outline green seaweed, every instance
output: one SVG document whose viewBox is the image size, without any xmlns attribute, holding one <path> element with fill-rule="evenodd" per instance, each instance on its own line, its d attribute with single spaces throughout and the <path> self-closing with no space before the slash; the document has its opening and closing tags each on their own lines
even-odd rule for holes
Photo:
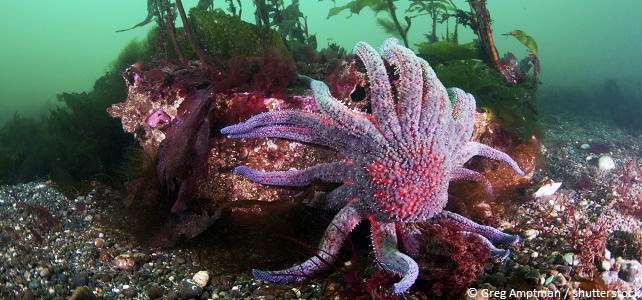
<svg viewBox="0 0 642 300">
<path fill-rule="evenodd" d="M 465 12 L 457 8 L 452 0 L 411 0 L 406 12 L 407 13 L 414 14 L 408 18 L 414 18 L 428 15 L 430 18 L 432 23 L 429 32 L 425 34 L 428 42 L 435 42 L 439 41 L 437 34 L 437 24 L 445 24 L 446 28 L 446 33 L 445 40 L 457 43 L 458 41 L 458 28 L 459 24 L 466 25 L 469 19 L 469 15 Z M 451 33 L 450 28 L 449 21 L 452 17 L 454 21 L 454 27 Z"/>
<path fill-rule="evenodd" d="M 532 37 L 521 30 L 514 30 L 510 32 L 503 35 L 513 36 L 525 46 L 531 50 L 536 55 L 538 50 L 536 41 Z"/>
<path fill-rule="evenodd" d="M 458 24 L 466 25 L 466 20 L 470 18 L 468 14 L 457 8 L 452 0 L 410 0 L 408 6 L 405 10 L 405 14 L 401 15 L 397 13 L 398 4 L 403 1 L 393 0 L 353 0 L 342 6 L 336 6 L 330 9 L 328 13 L 327 18 L 335 16 L 347 10 L 351 13 L 346 17 L 348 18 L 355 14 L 359 14 L 363 9 L 368 8 L 378 15 L 381 12 L 387 12 L 389 18 L 376 17 L 376 24 L 383 28 L 387 34 L 393 35 L 401 39 L 406 47 L 409 47 L 408 34 L 414 18 L 429 16 L 431 20 L 430 30 L 425 36 L 429 42 L 437 42 L 437 24 L 445 25 L 446 29 L 446 34 L 445 39 L 449 41 L 457 42 L 458 38 Z M 454 20 L 454 29 L 451 33 L 450 28 L 449 20 Z M 423 19 L 419 24 L 424 24 Z M 402 25 L 402 19 L 406 23 Z"/>
<path fill-rule="evenodd" d="M 261 43 L 257 31 L 256 25 L 242 21 L 219 10 L 207 11 L 194 8 L 190 10 L 190 20 L 192 23 L 195 36 L 197 36 L 202 47 L 209 56 L 221 59 L 228 59 L 234 56 L 244 56 L 250 58 L 258 58 L 262 57 L 262 52 Z M 265 36 L 266 49 L 271 49 L 277 47 L 284 57 L 291 57 L 291 55 L 283 44 L 278 33 L 273 30 L 269 30 Z"/>
<path fill-rule="evenodd" d="M 409 45 L 407 34 L 411 26 L 411 17 L 405 15 L 404 19 L 407 25 L 402 26 L 396 12 L 397 6 L 393 3 L 398 0 L 353 0 L 345 5 L 330 9 L 327 18 L 329 18 L 338 14 L 345 10 L 349 10 L 351 14 L 348 17 L 352 16 L 352 14 L 359 14 L 363 9 L 367 7 L 377 14 L 384 11 L 388 12 L 390 19 L 377 18 L 376 23 L 382 27 L 386 32 L 386 33 L 394 35 L 400 38 L 405 46 L 408 47 Z"/>
<path fill-rule="evenodd" d="M 138 62 L 151 62 L 156 57 L 160 55 L 160 49 L 156 47 L 157 35 L 157 31 L 153 29 L 149 31 L 147 38 L 142 40 L 134 39 L 127 43 L 113 62 L 112 61 L 111 68 L 112 72 L 117 72 L 123 70 L 132 65 Z"/>
<path fill-rule="evenodd" d="M 418 49 L 418 53 L 432 64 L 444 64 L 451 61 L 458 60 L 478 59 L 477 48 L 477 44 L 474 42 L 463 44 L 457 44 L 444 40 L 433 43 L 423 43 L 417 44 Z"/>
<path fill-rule="evenodd" d="M 147 25 L 153 21 L 154 17 L 156 17 L 158 13 L 158 8 L 160 7 L 161 3 L 157 0 L 147 0 L 147 15 L 145 19 L 132 27 L 131 28 L 118 30 L 115 32 L 123 32 Z"/>
<path fill-rule="evenodd" d="M 506 130 L 515 134 L 524 140 L 528 140 L 536 128 L 538 120 L 536 94 L 538 83 L 536 77 L 530 77 L 528 81 L 516 86 L 508 85 L 503 77 L 495 70 L 488 67 L 479 60 L 467 60 L 465 61 L 458 61 L 448 65 L 439 65 L 435 71 L 438 77 L 445 86 L 459 87 L 465 91 L 474 95 L 477 101 L 477 106 L 490 111 L 495 120 Z"/>
<path fill-rule="evenodd" d="M 70 196 L 89 189 L 92 180 L 98 175 L 115 176 L 123 158 L 123 149 L 133 143 L 132 137 L 123 132 L 120 122 L 107 116 L 106 109 L 114 103 L 121 101 L 127 97 L 127 87 L 119 71 L 145 57 L 148 57 L 153 51 L 147 41 L 131 41 L 112 64 L 113 70 L 96 80 L 92 91 L 80 93 L 60 93 L 57 98 L 61 105 L 40 118 L 26 118 L 15 114 L 13 119 L 0 128 L 0 184 L 13 184 L 47 178 L 53 180 L 64 194 Z"/>
<path fill-rule="evenodd" d="M 7 122 L 0 130 L 0 184 L 11 184 L 34 179 L 34 174 L 38 174 L 45 166 L 46 162 L 51 158 L 49 151 L 42 151 L 36 147 L 38 138 L 45 136 L 46 128 L 43 123 L 35 119 L 21 117 L 16 112 L 13 119 Z"/>
<path fill-rule="evenodd" d="M 328 13 L 327 18 L 337 15 L 343 11 L 348 10 L 351 14 L 349 17 L 353 14 L 359 14 L 363 9 L 367 7 L 371 9 L 376 13 L 386 10 L 387 8 L 386 0 L 355 0 L 350 2 L 343 6 L 335 7 L 330 9 Z"/>
<path fill-rule="evenodd" d="M 503 76 L 496 70 L 484 64 L 478 57 L 475 44 L 458 45 L 444 41 L 434 43 L 423 43 L 418 45 L 419 55 L 427 60 L 434 68 L 437 76 L 446 87 L 457 87 L 475 96 L 478 106 L 490 112 L 494 119 L 505 129 L 515 134 L 524 140 L 528 140 L 535 130 L 538 121 L 536 92 L 538 85 L 537 77 L 530 76 L 525 82 L 515 85 L 509 85 Z"/>
</svg>

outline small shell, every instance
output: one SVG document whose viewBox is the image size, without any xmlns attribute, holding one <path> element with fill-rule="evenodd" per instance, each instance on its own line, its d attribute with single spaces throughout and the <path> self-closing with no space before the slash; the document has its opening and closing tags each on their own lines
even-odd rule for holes
<svg viewBox="0 0 642 300">
<path fill-rule="evenodd" d="M 534 198 L 538 198 L 540 197 L 552 195 L 560 188 L 562 184 L 561 182 L 557 183 L 556 182 L 552 182 L 552 183 L 547 184 L 540 187 L 533 195 Z"/>
<path fill-rule="evenodd" d="M 615 161 L 609 156 L 601 156 L 598 161 L 598 167 L 600 171 L 608 171 L 614 168 L 615 168 Z"/>
</svg>

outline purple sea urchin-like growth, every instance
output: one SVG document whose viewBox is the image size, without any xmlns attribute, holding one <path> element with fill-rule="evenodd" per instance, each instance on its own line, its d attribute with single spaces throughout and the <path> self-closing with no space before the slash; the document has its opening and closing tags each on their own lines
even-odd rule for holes
<svg viewBox="0 0 642 300">
<path fill-rule="evenodd" d="M 459 215 L 443 210 L 448 199 L 448 183 L 453 180 L 470 180 L 483 183 L 490 192 L 490 183 L 480 174 L 461 166 L 471 158 L 477 155 L 506 162 L 520 175 L 524 174 L 515 162 L 507 154 L 471 140 L 474 125 L 475 101 L 472 96 L 459 89 L 446 90 L 426 61 L 416 56 L 411 50 L 399 45 L 396 39 L 389 39 L 382 45 L 383 59 L 395 69 L 398 79 L 392 83 L 381 56 L 368 43 L 358 43 L 354 51 L 366 67 L 370 90 L 372 114 L 351 111 L 331 95 L 328 87 L 325 83 L 301 76 L 313 90 L 319 113 L 290 110 L 271 111 L 257 115 L 242 123 L 223 128 L 221 132 L 231 138 L 249 138 L 270 137 L 283 138 L 330 147 L 345 155 L 346 161 L 317 165 L 303 170 L 270 172 L 258 171 L 242 166 L 234 171 L 258 183 L 282 186 L 307 186 L 313 179 L 344 184 L 326 196 L 327 208 L 342 208 L 332 221 L 321 241 L 318 255 L 292 268 L 279 271 L 252 270 L 258 279 L 284 283 L 302 280 L 324 268 L 339 250 L 348 232 L 365 219 L 371 221 L 372 237 L 376 257 L 384 269 L 402 275 L 401 280 L 393 286 L 393 293 L 403 293 L 413 285 L 419 273 L 418 265 L 412 258 L 398 250 L 398 237 L 408 252 L 414 252 L 420 242 L 418 236 L 406 227 L 413 222 L 454 222 L 466 233 L 479 235 L 495 257 L 505 258 L 509 252 L 495 248 L 494 244 L 511 244 L 519 241 L 519 237 L 503 233 L 494 228 L 477 224 Z"/>
</svg>

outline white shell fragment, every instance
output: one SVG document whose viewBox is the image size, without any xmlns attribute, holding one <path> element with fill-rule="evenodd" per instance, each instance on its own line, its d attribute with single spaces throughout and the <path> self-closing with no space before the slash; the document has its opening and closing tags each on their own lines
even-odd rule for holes
<svg viewBox="0 0 642 300">
<path fill-rule="evenodd" d="M 598 166 L 600 171 L 608 171 L 614 168 L 615 168 L 615 163 L 613 159 L 609 156 L 601 156 L 598 161 Z"/>
<path fill-rule="evenodd" d="M 540 198 L 540 197 L 552 195 L 561 187 L 562 183 L 560 182 L 553 182 L 548 184 L 547 184 L 540 187 L 533 195 L 534 198 Z"/>
</svg>

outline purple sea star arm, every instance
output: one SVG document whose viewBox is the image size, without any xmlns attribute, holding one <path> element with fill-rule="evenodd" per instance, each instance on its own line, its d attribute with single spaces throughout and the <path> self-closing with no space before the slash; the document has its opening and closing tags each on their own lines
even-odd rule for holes
<svg viewBox="0 0 642 300">
<path fill-rule="evenodd" d="M 472 232 L 468 232 L 464 231 L 465 232 L 460 232 L 465 236 L 473 234 L 480 238 L 483 243 L 488 247 L 491 253 L 491 257 L 500 261 L 504 261 L 510 254 L 510 250 L 505 250 L 496 248 L 490 240 L 483 236 L 483 235 Z"/>
<path fill-rule="evenodd" d="M 390 143 L 401 137 L 402 130 L 400 126 L 390 84 L 385 66 L 380 56 L 374 48 L 363 42 L 359 42 L 354 48 L 353 53 L 357 55 L 366 67 L 368 79 L 370 80 L 370 95 L 371 99 L 372 113 L 383 134 L 384 134 Z"/>
<path fill-rule="evenodd" d="M 321 126 L 326 125 L 330 122 L 316 114 L 310 112 L 306 112 L 294 110 L 275 110 L 256 115 L 241 123 L 225 127 L 221 131 L 222 134 L 238 134 L 250 132 L 258 128 L 265 126 L 278 124 L 285 125 L 306 124 L 310 124 L 310 127 L 315 126 Z"/>
<path fill-rule="evenodd" d="M 469 142 L 476 147 L 477 150 L 475 154 L 486 157 L 490 159 L 503 161 L 509 165 L 515 172 L 522 176 L 526 174 L 521 169 L 514 160 L 507 154 L 483 144 L 475 142 Z"/>
<path fill-rule="evenodd" d="M 337 127 L 332 125 L 329 120 L 325 119 L 314 113 L 289 110 L 282 110 L 280 111 L 271 111 L 257 115 L 249 119 L 245 122 L 230 126 L 221 129 L 221 134 L 226 134 L 228 138 L 252 138 L 269 137 L 284 138 L 308 143 L 312 143 L 329 147 L 341 152 L 351 151 L 356 145 L 365 149 L 369 149 L 372 143 L 364 141 L 346 129 Z"/>
<path fill-rule="evenodd" d="M 453 212 L 443 211 L 440 214 L 436 215 L 434 220 L 440 223 L 445 221 L 458 226 L 462 229 L 462 231 L 475 233 L 487 238 L 493 243 L 506 244 L 517 244 L 519 241 L 519 235 L 510 235 L 502 232 L 492 227 L 478 224 L 473 221 Z"/>
<path fill-rule="evenodd" d="M 417 278 L 419 273 L 419 269 L 417 264 L 413 259 L 399 251 L 397 247 L 397 238 L 396 234 L 395 223 L 383 223 L 371 219 L 372 227 L 372 238 L 376 257 L 382 264 L 384 269 L 400 274 L 403 278 L 393 285 L 393 293 L 398 294 L 406 292 L 413 285 Z"/>
<path fill-rule="evenodd" d="M 318 207 L 330 210 L 337 210 L 343 207 L 358 197 L 360 189 L 359 191 L 354 184 L 344 184 L 326 195 L 325 197 L 316 197 L 316 194 L 312 206 Z"/>
<path fill-rule="evenodd" d="M 440 123 L 444 118 L 444 114 L 451 111 L 451 107 L 446 90 L 442 83 L 438 80 L 434 71 L 426 61 L 420 58 L 418 58 L 424 72 L 424 77 L 423 88 L 424 94 L 422 99 L 421 116 L 419 120 L 420 130 L 424 132 L 424 136 L 427 138 L 433 137 L 440 127 Z"/>
<path fill-rule="evenodd" d="M 404 140 L 410 141 L 420 134 L 418 124 L 421 111 L 423 84 L 422 71 L 421 65 L 414 53 L 410 49 L 400 46 L 398 41 L 393 38 L 389 38 L 382 46 L 383 57 L 392 65 L 395 66 L 395 71 L 399 76 L 399 80 L 397 86 L 397 99 L 404 99 L 399 104 L 399 114 Z"/>
<path fill-rule="evenodd" d="M 245 166 L 239 166 L 234 169 L 234 173 L 241 174 L 247 178 L 255 182 L 268 185 L 283 186 L 308 186 L 315 178 L 325 182 L 341 183 L 345 181 L 349 178 L 349 171 L 352 167 L 351 164 L 344 162 L 331 163 L 319 164 L 302 170 L 292 171 L 283 171 L 267 172 L 254 170 Z"/>
<path fill-rule="evenodd" d="M 276 125 L 274 126 L 266 126 L 255 129 L 250 132 L 237 134 L 229 134 L 227 138 L 260 138 L 267 137 L 288 139 L 300 142 L 314 144 L 329 147 L 343 153 L 349 154 L 353 152 L 355 147 L 366 150 L 372 149 L 372 144 L 365 142 L 356 136 L 344 135 L 340 132 L 333 131 L 320 127 L 316 129 L 291 126 L 286 126 Z M 321 132 L 326 130 L 326 134 Z"/>
<path fill-rule="evenodd" d="M 384 142 L 386 141 L 381 133 L 376 127 L 371 116 L 363 113 L 351 110 L 331 95 L 329 88 L 324 82 L 315 80 L 306 76 L 298 75 L 301 80 L 308 82 L 314 94 L 315 100 L 321 114 L 331 122 L 335 126 L 346 129 L 359 137 L 379 142 Z"/>
<path fill-rule="evenodd" d="M 453 117 L 455 120 L 455 131 L 458 141 L 467 142 L 471 139 L 474 129 L 474 122 L 476 106 L 474 97 L 471 95 L 458 88 L 453 88 L 449 91 L 454 94 L 455 99 L 455 103 L 453 107 Z"/>
<path fill-rule="evenodd" d="M 456 168 L 450 171 L 451 181 L 460 180 L 464 180 L 473 181 L 482 184 L 485 188 L 487 192 L 491 197 L 493 196 L 492 185 L 485 176 L 478 172 L 469 169 L 463 168 Z"/>
<path fill-rule="evenodd" d="M 351 231 L 361 222 L 362 218 L 356 204 L 350 205 L 350 204 L 345 207 L 336 215 L 327 229 L 321 241 L 318 254 L 299 265 L 286 269 L 278 271 L 264 271 L 253 269 L 252 273 L 259 280 L 276 282 L 283 284 L 303 280 L 328 267 L 335 257 L 348 234 Z"/>
</svg>

